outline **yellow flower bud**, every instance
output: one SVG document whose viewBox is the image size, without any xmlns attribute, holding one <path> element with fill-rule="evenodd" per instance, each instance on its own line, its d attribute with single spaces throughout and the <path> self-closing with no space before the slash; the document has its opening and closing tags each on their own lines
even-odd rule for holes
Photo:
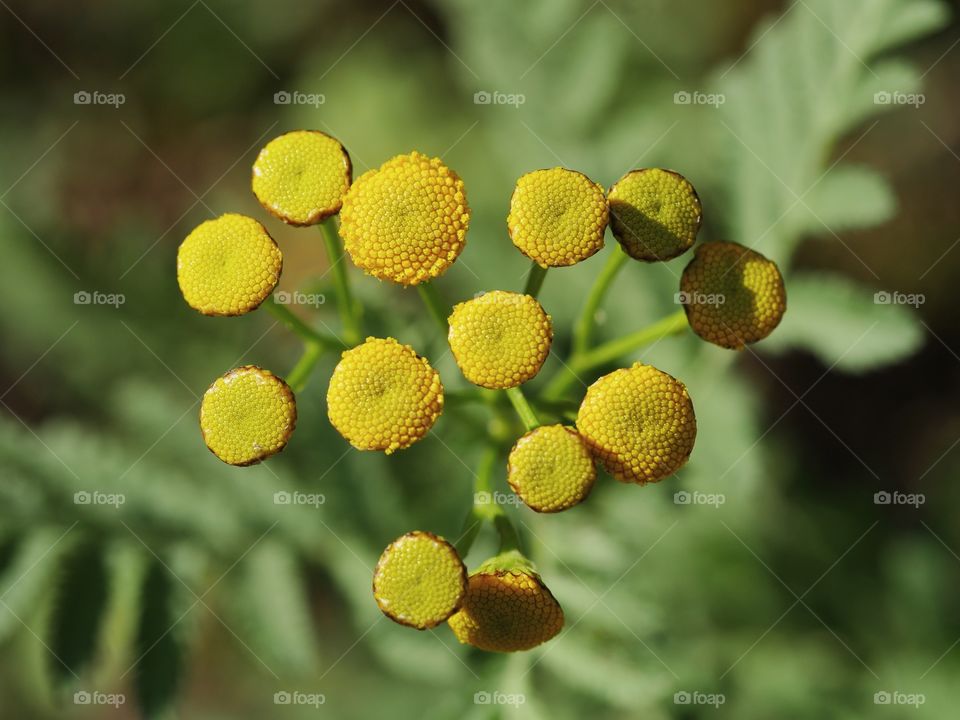
<svg viewBox="0 0 960 720">
<path fill-rule="evenodd" d="M 543 267 L 569 266 L 588 258 L 604 247 L 604 232 L 608 222 L 608 207 L 603 188 L 581 173 L 560 167 L 529 172 L 517 181 L 511 200 L 510 210 L 507 220 L 509 234 L 516 247 L 525 255 Z"/>
<path fill-rule="evenodd" d="M 291 225 L 302 226 L 315 224 L 339 211 L 352 178 L 352 168 L 349 156 L 339 141 L 322 132 L 299 130 L 281 135 L 268 143 L 260 152 L 253 167 L 252 189 L 262 206 L 277 218 Z"/>
<path fill-rule="evenodd" d="M 517 386 L 536 376 L 548 356 L 552 340 L 552 321 L 535 298 L 527 295 L 503 291 L 493 291 L 457 305 L 449 319 L 449 343 L 456 362 L 467 379 L 474 384 L 493 389 L 504 389 Z"/>
<path fill-rule="evenodd" d="M 673 377 L 651 366 L 637 363 L 630 368 L 617 370 L 600 378 L 589 387 L 578 412 L 577 427 L 593 454 L 610 474 L 620 481 L 644 484 L 660 480 L 671 475 L 686 463 L 692 451 L 696 436 L 696 421 L 692 403 L 684 385 Z"/>
<path fill-rule="evenodd" d="M 232 465 L 245 466 L 254 464 L 282 450 L 285 446 L 295 427 L 297 416 L 294 394 L 285 382 L 268 371 L 251 365 L 234 368 L 217 380 L 208 388 L 202 399 L 200 413 L 200 425 L 205 444 L 222 461 Z"/>
<path fill-rule="evenodd" d="M 462 180 L 438 159 L 414 152 L 395 157 L 377 169 L 366 172 L 356 180 L 345 197 L 341 215 L 341 233 L 346 249 L 354 263 L 370 275 L 404 285 L 414 285 L 441 276 L 456 259 L 464 247 L 470 216 Z"/>
<path fill-rule="evenodd" d="M 596 479 L 596 471 L 589 448 L 576 430 L 560 425 L 540 426 L 519 439 L 512 449 L 508 459 L 508 483 L 517 495 L 532 509 L 539 512 L 558 512 L 576 505 L 587 497 Z"/>
<path fill-rule="evenodd" d="M 392 338 L 383 339 L 370 337 L 364 343 L 344 352 L 332 375 L 327 393 L 328 417 L 337 431 L 355 447 L 362 450 L 384 450 L 387 454 L 408 447 L 428 433 L 443 410 L 443 389 L 439 376 L 426 359 L 418 356 L 410 346 L 402 345 Z"/>
<path fill-rule="evenodd" d="M 466 570 L 455 548 L 442 538 L 428 532 L 414 531 L 401 536 L 384 550 L 375 568 L 373 583 L 374 597 L 382 612 L 397 623 L 421 629 L 434 627 L 451 616 L 459 606 L 466 590 L 467 580 Z"/>
<path fill-rule="evenodd" d="M 651 168 L 631 171 L 625 175 L 610 189 L 608 196 L 611 218 L 611 230 L 627 254 L 636 259 L 646 261 L 665 261 L 680 255 L 693 245 L 701 224 L 702 210 L 699 198 L 694 188 L 683 176 L 669 170 Z"/>
<path fill-rule="evenodd" d="M 747 344 L 756 342 L 768 336 L 779 324 L 786 309 L 786 295 L 782 276 L 776 264 L 762 255 L 739 244 L 726 242 L 713 242 L 700 245 L 681 276 L 680 295 L 691 328 L 702 338 L 721 347 L 740 350 Z"/>
<path fill-rule="evenodd" d="M 226 214 L 215 219 L 207 221 L 195 228 L 180 245 L 177 257 L 177 277 L 182 294 L 189 305 L 203 314 L 218 316 L 241 315 L 257 308 L 271 294 L 279 279 L 282 268 L 282 256 L 278 247 L 262 225 L 254 219 L 238 214 Z"/>
</svg>

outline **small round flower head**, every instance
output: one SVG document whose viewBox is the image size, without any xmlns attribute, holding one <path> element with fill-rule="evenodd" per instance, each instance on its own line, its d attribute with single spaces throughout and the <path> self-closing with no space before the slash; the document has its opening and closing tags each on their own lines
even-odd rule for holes
<svg viewBox="0 0 960 720">
<path fill-rule="evenodd" d="M 596 479 L 596 471 L 590 450 L 576 430 L 561 425 L 541 426 L 526 434 L 517 441 L 508 458 L 508 483 L 517 495 L 532 509 L 539 512 L 557 512 L 571 507 L 579 503 L 587 497 Z"/>
<path fill-rule="evenodd" d="M 577 427 L 593 454 L 610 474 L 620 481 L 642 484 L 657 481 L 674 473 L 686 463 L 692 451 L 696 436 L 696 423 L 693 405 L 683 384 L 671 376 L 651 366 L 638 363 L 629 368 L 617 370 L 600 378 L 589 387 L 578 412 Z"/>
<path fill-rule="evenodd" d="M 346 195 L 341 213 L 341 234 L 347 251 L 356 265 L 374 277 L 409 286 L 438 277 L 455 261 L 465 244 L 470 215 L 462 180 L 438 159 L 413 152 L 395 157 L 377 169 L 366 172 L 356 180 Z"/>
<path fill-rule="evenodd" d="M 226 214 L 198 225 L 180 245 L 177 257 L 177 278 L 182 293 L 189 306 L 206 315 L 223 316 L 241 315 L 255 309 L 271 294 L 279 279 L 282 268 L 282 256 L 278 247 L 262 225 L 254 219 L 238 214 Z"/>
<path fill-rule="evenodd" d="M 536 299 L 528 295 L 503 291 L 491 291 L 455 306 L 449 321 L 448 339 L 454 358 L 467 380 L 482 387 L 493 389 L 504 389 L 517 386 L 536 376 L 548 356 L 553 336 L 551 318 Z"/>
<path fill-rule="evenodd" d="M 694 188 L 683 176 L 669 170 L 652 168 L 631 171 L 621 178 L 610 190 L 608 196 L 611 218 L 611 230 L 627 254 L 639 261 L 665 261 L 684 253 L 693 245 L 701 224 L 702 210 L 699 198 Z"/>
<path fill-rule="evenodd" d="M 460 610 L 450 617 L 448 624 L 460 642 L 488 651 L 505 652 L 528 650 L 553 638 L 563 628 L 564 616 L 561 607 L 529 562 L 515 550 L 487 561 L 469 577 L 467 589 Z"/>
<path fill-rule="evenodd" d="M 301 130 L 287 133 L 272 140 L 261 150 L 253 166 L 252 189 L 260 203 L 267 211 L 288 224 L 302 226 L 315 224 L 339 211 L 352 178 L 352 168 L 349 156 L 339 141 L 322 132 Z"/>
<path fill-rule="evenodd" d="M 383 450 L 388 454 L 408 447 L 428 433 L 442 411 L 444 399 L 439 375 L 424 358 L 418 356 L 410 346 L 401 344 L 392 338 L 383 339 L 370 337 L 364 343 L 344 352 L 332 375 L 327 392 L 328 416 L 334 427 L 356 448 L 362 450 Z"/>
<path fill-rule="evenodd" d="M 713 242 L 700 245 L 696 250 L 694 258 L 686 267 L 681 277 L 679 298 L 683 304 L 691 328 L 703 339 L 725 348 L 739 350 L 768 336 L 780 323 L 786 308 L 786 297 L 783 279 L 776 264 L 762 255 L 739 244 L 726 242 Z"/>
<path fill-rule="evenodd" d="M 268 371 L 255 366 L 243 366 L 231 370 L 212 384 L 202 398 L 200 413 L 200 425 L 205 444 L 218 458 L 231 465 L 244 466 L 254 464 L 282 450 L 293 432 L 297 417 L 294 394 L 285 382 Z"/>
<path fill-rule="evenodd" d="M 608 220 L 608 207 L 603 188 L 581 173 L 557 167 L 524 174 L 517 182 L 511 200 L 510 211 L 507 219 L 509 235 L 516 247 L 525 255 L 543 267 L 570 266 L 590 257 L 604 247 L 604 233 Z"/>
<path fill-rule="evenodd" d="M 432 628 L 450 617 L 459 607 L 467 586 L 466 569 L 455 548 L 442 538 L 428 532 L 414 531 L 401 536 L 384 550 L 376 566 L 373 581 L 373 592 L 377 603 L 383 613 L 396 622 L 419 629 Z"/>
</svg>

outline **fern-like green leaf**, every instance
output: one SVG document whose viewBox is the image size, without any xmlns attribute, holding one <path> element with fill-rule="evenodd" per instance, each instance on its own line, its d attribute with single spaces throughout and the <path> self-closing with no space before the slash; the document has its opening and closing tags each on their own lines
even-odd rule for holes
<svg viewBox="0 0 960 720">
<path fill-rule="evenodd" d="M 297 559 L 289 550 L 277 542 L 267 539 L 260 542 L 230 575 L 229 609 L 232 626 L 252 653 L 273 672 L 281 676 L 308 677 L 315 671 L 318 665 L 314 631 L 307 602 L 307 593 Z"/>
<path fill-rule="evenodd" d="M 76 544 L 64 559 L 62 572 L 56 592 L 55 603 L 50 633 L 50 660 L 52 676 L 56 685 L 71 681 L 81 672 L 94 655 L 108 597 L 108 575 L 104 547 L 98 542 L 86 539 Z"/>
<path fill-rule="evenodd" d="M 145 717 L 150 719 L 163 717 L 172 706 L 184 669 L 184 652 L 178 639 L 177 625 L 180 615 L 177 610 L 175 579 L 160 561 L 151 562 L 147 571 L 142 590 L 141 613 L 135 651 L 137 657 L 135 685 L 138 703 Z"/>
<path fill-rule="evenodd" d="M 41 595 L 50 585 L 67 546 L 65 536 L 69 534 L 68 528 L 40 528 L 25 536 L 19 543 L 13 557 L 0 577 L 0 640 L 4 639 L 22 627 L 22 623 L 27 622 Z"/>
<path fill-rule="evenodd" d="M 811 232 L 829 237 L 840 228 L 873 226 L 890 216 L 890 193 L 880 189 L 880 179 L 866 180 L 864 170 L 829 181 L 830 158 L 839 139 L 852 132 L 856 138 L 869 131 L 870 126 L 855 128 L 868 117 L 890 107 L 874 103 L 875 92 L 912 91 L 920 84 L 919 73 L 900 63 L 875 62 L 879 55 L 942 26 L 946 19 L 945 6 L 936 0 L 797 0 L 779 18 L 756 29 L 758 40 L 747 56 L 719 78 L 719 89 L 727 98 L 721 110 L 728 141 L 726 226 L 730 237 L 785 262 L 804 233 Z M 826 182 L 832 193 L 817 186 Z"/>
<path fill-rule="evenodd" d="M 887 291 L 876 291 L 856 284 L 842 276 L 821 274 L 799 274 L 792 277 L 788 298 L 790 308 L 780 326 L 763 344 L 764 352 L 777 352 L 790 348 L 805 349 L 815 354 L 824 365 L 851 372 L 862 372 L 894 362 L 908 356 L 918 349 L 924 337 L 914 313 L 909 306 L 892 302 L 894 295 Z M 908 300 L 907 296 L 897 295 L 897 299 Z"/>
</svg>

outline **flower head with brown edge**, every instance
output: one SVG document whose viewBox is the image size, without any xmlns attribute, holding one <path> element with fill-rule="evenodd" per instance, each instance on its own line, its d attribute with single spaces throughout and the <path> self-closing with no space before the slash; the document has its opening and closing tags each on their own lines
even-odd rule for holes
<svg viewBox="0 0 960 720">
<path fill-rule="evenodd" d="M 637 363 L 630 368 L 620 369 L 600 378 L 589 387 L 578 412 L 576 425 L 594 456 L 612 476 L 621 481 L 643 484 L 660 480 L 671 475 L 686 463 L 693 449 L 697 429 L 693 406 L 684 384 L 653 366 Z"/>
<path fill-rule="evenodd" d="M 204 441 L 211 452 L 225 463 L 240 466 L 252 465 L 282 450 L 289 439 L 295 427 L 297 416 L 294 394 L 285 382 L 268 371 L 256 366 L 248 365 L 233 369 L 217 380 L 209 387 L 202 398 L 200 412 L 200 425 Z"/>
<path fill-rule="evenodd" d="M 341 213 L 341 232 L 347 252 L 356 265 L 372 276 L 407 286 L 414 285 L 436 278 L 445 272 L 457 258 L 465 245 L 470 216 L 462 180 L 439 159 L 413 152 L 392 158 L 377 169 L 366 172 L 355 181 L 346 195 Z"/>
</svg>

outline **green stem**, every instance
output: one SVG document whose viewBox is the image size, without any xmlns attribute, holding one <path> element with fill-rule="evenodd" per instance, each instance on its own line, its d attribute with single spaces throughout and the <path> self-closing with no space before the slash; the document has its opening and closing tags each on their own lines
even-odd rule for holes
<svg viewBox="0 0 960 720">
<path fill-rule="evenodd" d="M 352 346 L 358 344 L 361 339 L 361 334 L 356 304 L 352 296 L 342 244 L 333 215 L 322 221 L 319 226 L 324 238 L 330 269 L 334 275 L 334 287 L 337 300 L 338 309 L 343 329 L 344 336 L 348 344 Z"/>
<path fill-rule="evenodd" d="M 493 518 L 495 527 L 498 533 L 500 541 L 498 550 L 498 554 L 511 550 L 520 550 L 519 541 L 519 537 L 513 524 L 510 518 L 502 511 Z"/>
<path fill-rule="evenodd" d="M 539 427 L 539 421 L 533 409 L 528 402 L 519 386 L 507 389 L 506 393 L 513 406 L 528 432 L 533 430 Z"/>
<path fill-rule="evenodd" d="M 327 349 L 344 349 L 348 347 L 343 341 L 333 336 L 318 332 L 304 322 L 285 305 L 278 304 L 272 295 L 264 302 L 264 307 L 276 318 L 305 342 L 318 344 Z"/>
<path fill-rule="evenodd" d="M 524 294 L 537 298 L 544 282 L 547 272 L 547 268 L 540 266 L 537 262 L 532 262 L 527 278 Z"/>
<path fill-rule="evenodd" d="M 427 307 L 431 315 L 445 335 L 448 331 L 448 318 L 450 314 L 450 308 L 440 297 L 436 288 L 431 282 L 425 282 L 417 285 L 417 289 L 423 301 Z"/>
<path fill-rule="evenodd" d="M 637 332 L 606 343 L 580 356 L 573 355 L 568 363 L 558 375 L 554 377 L 545 389 L 542 396 L 545 400 L 555 401 L 564 397 L 567 392 L 579 379 L 580 374 L 616 360 L 644 346 L 684 330 L 688 325 L 685 312 L 680 310 Z"/>
<path fill-rule="evenodd" d="M 287 376 L 286 381 L 291 388 L 296 393 L 301 393 L 305 388 L 309 377 L 323 353 L 324 347 L 314 342 L 306 342 L 301 358 Z"/>
<path fill-rule="evenodd" d="M 584 354 L 589 348 L 592 342 L 596 316 L 599 309 L 615 278 L 630 258 L 617 242 L 603 268 L 595 281 L 580 315 L 575 324 L 573 332 L 573 356 Z"/>
<path fill-rule="evenodd" d="M 481 458 L 475 479 L 473 504 L 466 518 L 459 539 L 454 544 L 461 559 L 466 557 L 484 522 L 490 521 L 494 526 L 500 539 L 498 554 L 508 550 L 519 549 L 519 536 L 512 522 L 501 506 L 494 502 L 491 479 L 498 460 L 498 448 L 491 444 L 485 450 Z"/>
<path fill-rule="evenodd" d="M 681 309 L 649 326 L 636 332 L 608 342 L 587 353 L 578 360 L 578 370 L 588 370 L 606 364 L 632 352 L 637 349 L 668 336 L 679 333 L 688 327 L 688 323 L 685 311 Z"/>
<path fill-rule="evenodd" d="M 470 509 L 464 521 L 459 538 L 454 545 L 462 559 L 466 556 L 485 520 L 492 519 L 493 515 L 499 508 L 492 504 L 483 502 L 481 498 L 485 495 L 486 499 L 490 499 L 490 480 L 497 458 L 497 449 L 493 444 L 485 449 L 480 461 L 474 483 L 474 493 Z"/>
</svg>

